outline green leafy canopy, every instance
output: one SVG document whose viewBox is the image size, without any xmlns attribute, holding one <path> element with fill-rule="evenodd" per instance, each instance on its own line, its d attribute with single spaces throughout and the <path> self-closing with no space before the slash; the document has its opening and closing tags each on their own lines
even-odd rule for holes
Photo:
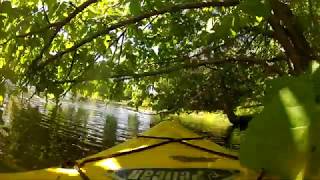
<svg viewBox="0 0 320 180">
<path fill-rule="evenodd" d="M 258 104 L 263 96 L 267 80 L 286 75 L 292 76 L 303 73 L 311 60 L 319 56 L 319 25 L 318 20 L 320 4 L 316 1 L 244 0 L 207 1 L 193 0 L 148 0 L 144 1 L 114 0 L 107 1 L 87 0 L 73 0 L 61 1 L 55 0 L 9 1 L 5 0 L 0 2 L 0 73 L 3 79 L 9 79 L 20 87 L 34 86 L 38 92 L 54 95 L 57 100 L 68 93 L 76 95 L 119 101 L 124 100 L 137 107 L 146 104 L 156 110 L 173 112 L 198 110 L 213 111 L 221 110 L 228 114 L 229 119 L 237 120 L 233 110 L 239 106 Z"/>
</svg>

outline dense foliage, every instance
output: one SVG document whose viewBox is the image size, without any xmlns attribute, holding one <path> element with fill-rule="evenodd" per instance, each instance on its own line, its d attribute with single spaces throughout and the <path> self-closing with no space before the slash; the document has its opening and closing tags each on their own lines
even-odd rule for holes
<svg viewBox="0 0 320 180">
<path fill-rule="evenodd" d="M 290 1 L 272 0 L 254 0 L 196 1 L 178 0 L 173 1 L 161 0 L 115 0 L 109 1 L 87 0 L 33 0 L 29 1 L 5 0 L 0 3 L 0 69 L 3 80 L 8 79 L 21 86 L 31 85 L 36 87 L 37 91 L 52 94 L 57 98 L 71 92 L 85 96 L 97 96 L 112 100 L 128 100 L 135 106 L 148 105 L 159 111 L 167 111 L 172 112 L 190 110 L 205 110 L 210 111 L 223 110 L 232 122 L 236 120 L 234 110 L 238 105 L 258 103 L 263 95 L 266 80 L 276 78 L 287 74 L 292 75 L 303 73 L 311 60 L 317 59 L 319 46 L 319 2 L 315 0 L 294 0 Z"/>
</svg>

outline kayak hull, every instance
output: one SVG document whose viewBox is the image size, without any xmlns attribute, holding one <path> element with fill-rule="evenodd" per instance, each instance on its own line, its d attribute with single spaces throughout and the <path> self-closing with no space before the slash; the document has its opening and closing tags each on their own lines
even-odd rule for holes
<svg viewBox="0 0 320 180">
<path fill-rule="evenodd" d="M 257 174 L 241 166 L 236 153 L 226 149 L 210 141 L 200 137 L 199 135 L 185 128 L 177 122 L 173 121 L 165 121 L 143 133 L 141 137 L 137 137 L 94 155 L 79 160 L 75 162 L 73 167 L 61 168 L 57 167 L 25 172 L 13 173 L 4 173 L 0 174 L 0 179 L 13 179 L 17 180 L 28 179 L 68 180 L 91 179 L 166 179 L 227 179 L 232 177 L 232 179 L 253 179 Z"/>
</svg>

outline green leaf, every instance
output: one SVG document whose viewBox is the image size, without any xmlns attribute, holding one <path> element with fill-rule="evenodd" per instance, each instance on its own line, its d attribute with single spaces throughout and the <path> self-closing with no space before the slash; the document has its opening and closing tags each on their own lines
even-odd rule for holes
<svg viewBox="0 0 320 180">
<path fill-rule="evenodd" d="M 259 24 L 263 19 L 263 17 L 256 16 L 256 19 Z"/>
<path fill-rule="evenodd" d="M 299 173 L 303 173 L 306 164 L 315 162 L 307 161 L 309 149 L 314 148 L 316 149 L 320 147 L 319 142 L 311 141 L 310 138 L 311 133 L 310 128 L 316 124 L 318 111 L 315 101 L 315 94 L 313 90 L 313 85 L 310 76 L 305 75 L 295 78 L 289 77 L 281 78 L 272 81 L 269 86 L 267 93 L 264 110 L 250 123 L 245 137 L 242 139 L 240 151 L 240 162 L 251 168 L 258 170 L 264 169 L 268 173 L 289 179 L 296 178 Z M 314 157 L 319 157 L 317 153 Z M 309 143 L 313 142 L 312 147 Z"/>
<path fill-rule="evenodd" d="M 105 47 L 108 48 L 109 48 L 109 46 L 111 38 L 109 35 L 106 35 L 103 42 Z"/>
<path fill-rule="evenodd" d="M 5 59 L 4 58 L 0 58 L 0 68 L 2 68 L 6 63 Z"/>
<path fill-rule="evenodd" d="M 130 0 L 129 9 L 131 14 L 134 15 L 139 15 L 141 12 L 141 1 L 139 0 L 132 0 L 131 2 Z"/>
<path fill-rule="evenodd" d="M 320 86 L 320 64 L 318 62 L 314 61 L 311 64 L 310 73 L 312 74 L 311 78 L 312 78 L 313 85 L 313 89 L 315 93 L 316 99 L 316 103 L 319 104 L 320 104 L 320 90 L 319 92 Z"/>
<path fill-rule="evenodd" d="M 264 103 L 268 104 L 274 97 L 274 96 L 278 94 L 281 89 L 286 88 L 290 88 L 290 90 L 294 92 L 295 96 L 298 96 L 294 99 L 290 99 L 287 101 L 291 101 L 286 105 L 295 106 L 302 104 L 305 104 L 305 102 L 313 102 L 314 100 L 314 93 L 312 90 L 312 85 L 309 76 L 303 76 L 298 78 L 294 78 L 286 76 L 286 77 L 279 78 L 271 81 L 267 82 L 266 94 L 264 99 Z M 309 94 L 306 97 L 304 93 L 307 91 L 311 91 L 311 94 Z M 301 100 L 300 101 L 296 101 L 296 99 L 297 99 Z M 305 87 L 306 88 L 301 88 L 301 87 Z"/>
<path fill-rule="evenodd" d="M 238 32 L 236 32 L 232 29 L 230 29 L 231 35 L 232 37 L 236 37 L 237 33 Z"/>
<path fill-rule="evenodd" d="M 266 2 L 259 0 L 244 0 L 240 3 L 239 7 L 242 11 L 250 15 L 257 16 L 265 17 L 269 17 L 271 14 L 271 9 Z"/>
<path fill-rule="evenodd" d="M 208 18 L 206 29 L 207 32 L 212 32 L 212 31 L 214 24 L 215 21 L 214 18 L 210 18 L 209 20 Z"/>
<path fill-rule="evenodd" d="M 12 10 L 11 2 L 9 1 L 5 1 L 1 3 L 0 6 L 0 13 L 7 13 L 11 8 Z"/>
<path fill-rule="evenodd" d="M 54 0 L 45 0 L 46 5 L 47 3 L 48 9 L 48 14 L 49 18 L 53 18 L 51 17 L 55 11 L 58 7 L 59 3 L 58 5 L 58 1 Z"/>
<path fill-rule="evenodd" d="M 4 13 L 9 15 L 9 17 L 14 14 L 15 14 L 15 13 L 14 9 L 13 9 L 10 1 L 5 1 L 1 3 L 0 6 L 0 13 Z"/>
<path fill-rule="evenodd" d="M 229 36 L 229 35 L 234 36 L 236 33 L 235 29 L 233 29 L 233 28 L 235 24 L 235 17 L 233 15 L 229 15 L 224 17 L 223 18 L 221 21 L 221 25 L 217 26 L 215 29 L 215 36 L 218 38 L 225 38 Z"/>
</svg>

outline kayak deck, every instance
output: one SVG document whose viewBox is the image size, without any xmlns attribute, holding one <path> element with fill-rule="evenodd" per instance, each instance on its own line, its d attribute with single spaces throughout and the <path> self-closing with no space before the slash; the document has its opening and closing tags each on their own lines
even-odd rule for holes
<svg viewBox="0 0 320 180">
<path fill-rule="evenodd" d="M 137 137 L 94 155 L 79 160 L 73 163 L 69 163 L 69 167 L 59 168 L 50 168 L 39 170 L 17 173 L 6 173 L 0 174 L 0 179 L 48 179 L 57 180 L 100 179 L 160 179 L 190 179 L 194 180 L 199 179 L 221 179 L 233 177 L 231 179 L 251 179 L 257 176 L 256 174 L 241 166 L 236 153 L 226 149 L 212 142 L 185 128 L 177 122 L 173 121 L 166 121 L 159 124 Z"/>
</svg>

